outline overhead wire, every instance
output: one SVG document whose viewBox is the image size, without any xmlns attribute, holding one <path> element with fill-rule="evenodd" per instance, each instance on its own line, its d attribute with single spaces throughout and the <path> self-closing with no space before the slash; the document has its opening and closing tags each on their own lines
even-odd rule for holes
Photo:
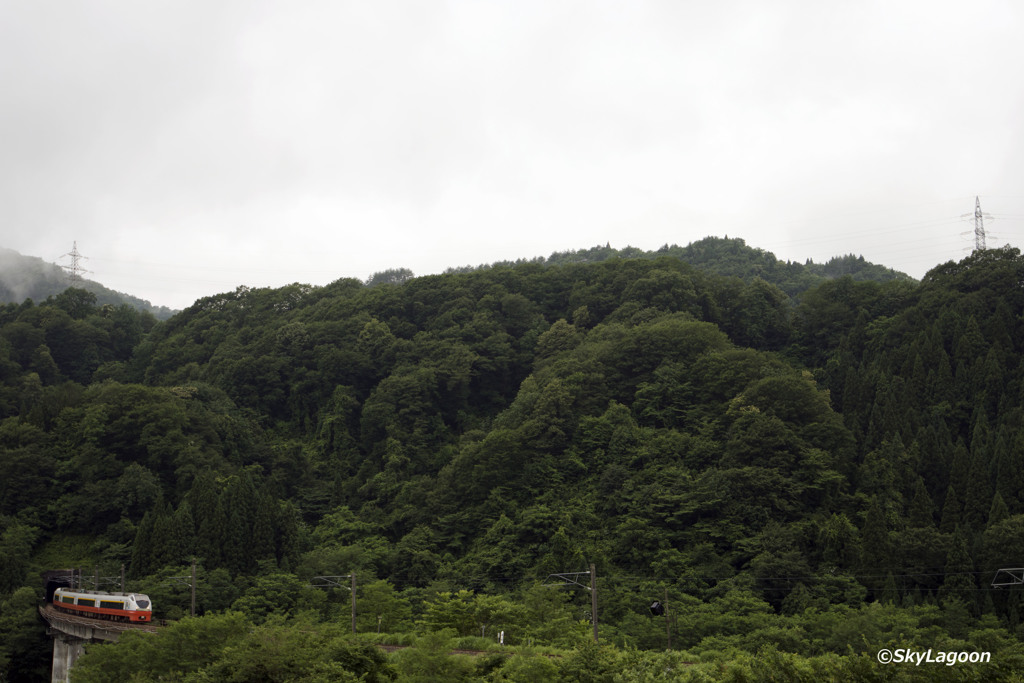
<svg viewBox="0 0 1024 683">
<path fill-rule="evenodd" d="M 304 277 L 336 279 L 347 276 L 331 268 L 274 268 L 243 266 L 231 266 L 188 263 L 167 263 L 92 256 L 91 261 L 150 269 L 145 274 L 146 279 L 174 282 L 221 284 L 237 284 L 237 279 L 227 274 L 234 273 L 250 276 L 287 274 L 289 278 L 298 279 Z M 888 237 L 897 232 L 919 228 L 933 228 L 953 225 L 964 220 L 962 216 L 952 217 L 948 215 L 928 219 L 892 222 L 875 227 L 853 230 L 845 229 L 839 234 L 818 234 L 811 236 L 785 236 L 775 239 L 759 240 L 755 247 L 769 249 L 787 249 L 795 247 L 849 244 L 851 239 L 870 237 Z M 974 197 L 959 197 L 945 200 L 894 205 L 852 212 L 837 213 L 799 222 L 772 225 L 773 230 L 798 229 L 833 224 L 843 221 L 924 206 L 947 206 L 954 202 L 966 201 Z M 919 260 L 934 260 L 935 247 L 940 247 L 946 242 L 937 242 L 933 235 L 927 242 L 928 249 L 922 251 L 921 238 L 913 238 L 899 242 L 886 241 L 882 246 L 889 253 L 917 255 Z M 206 273 L 224 273 L 226 280 L 219 277 L 191 277 L 178 274 L 156 275 L 151 269 L 166 268 L 175 271 L 191 270 Z M 1021 218 L 1013 214 L 996 214 L 997 216 L 1016 219 Z M 913 245 L 914 249 L 892 250 L 905 245 Z M 121 271 L 121 275 L 132 276 L 131 272 Z"/>
<path fill-rule="evenodd" d="M 886 579 L 891 575 L 894 579 L 933 578 L 953 576 L 995 576 L 1003 567 L 997 569 L 962 571 L 949 571 L 939 568 L 922 568 L 929 571 L 908 571 L 906 568 L 895 568 L 891 571 L 872 573 L 840 573 L 832 575 L 813 574 L 765 577 L 746 574 L 722 575 L 699 575 L 687 574 L 678 576 L 623 574 L 603 574 L 598 572 L 598 582 L 616 581 L 622 583 L 660 583 L 684 581 L 698 581 L 712 583 L 719 583 L 735 580 L 758 582 L 799 582 L 828 581 L 838 579 Z M 482 575 L 472 574 L 459 578 L 463 584 L 480 584 L 489 582 L 510 583 L 520 583 L 531 578 L 524 575 Z M 575 572 L 586 575 L 587 571 Z M 535 579 L 541 581 L 547 579 Z"/>
</svg>

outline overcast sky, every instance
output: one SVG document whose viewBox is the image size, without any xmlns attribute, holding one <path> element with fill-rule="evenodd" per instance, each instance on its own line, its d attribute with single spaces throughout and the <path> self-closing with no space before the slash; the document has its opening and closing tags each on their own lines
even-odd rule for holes
<svg viewBox="0 0 1024 683">
<path fill-rule="evenodd" d="M 805 1 L 447 2 L 217 2 L 213 0 L 3 0 L 0 4 L 0 246 L 56 262 L 76 241 L 91 279 L 162 305 L 183 308 L 198 298 L 244 285 L 320 284 L 404 266 L 418 274 L 603 244 L 651 249 L 725 234 L 799 262 L 852 252 L 919 277 L 938 263 L 968 255 L 975 195 L 991 215 L 989 244 L 1020 246 L 1024 223 L 1024 6 L 1019 0 L 839 2 Z"/>
</svg>

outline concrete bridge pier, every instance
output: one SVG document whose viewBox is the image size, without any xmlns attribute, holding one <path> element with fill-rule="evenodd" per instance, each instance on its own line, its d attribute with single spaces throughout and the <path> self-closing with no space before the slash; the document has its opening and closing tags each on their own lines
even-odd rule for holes
<svg viewBox="0 0 1024 683">
<path fill-rule="evenodd" d="M 77 659 L 84 651 L 84 644 L 86 640 L 67 635 L 58 631 L 53 633 L 53 651 L 51 683 L 69 683 L 70 670 Z"/>
<path fill-rule="evenodd" d="M 116 641 L 122 631 L 133 627 L 128 624 L 109 623 L 59 613 L 49 605 L 40 608 L 40 613 L 49 626 L 47 633 L 53 640 L 53 650 L 51 682 L 56 683 L 68 683 L 71 669 L 75 662 L 84 652 L 84 645 L 91 641 Z"/>
</svg>

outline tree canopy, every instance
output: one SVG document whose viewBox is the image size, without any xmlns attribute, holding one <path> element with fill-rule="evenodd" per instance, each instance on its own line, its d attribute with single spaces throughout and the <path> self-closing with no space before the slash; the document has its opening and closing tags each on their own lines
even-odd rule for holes
<svg viewBox="0 0 1024 683">
<path fill-rule="evenodd" d="M 629 652 L 665 649 L 666 627 L 646 612 L 651 599 L 668 600 L 674 646 L 748 671 L 865 671 L 874 652 L 904 634 L 916 644 L 1018 652 L 1022 618 L 1019 592 L 985 590 L 996 569 L 1020 565 L 1012 550 L 1024 532 L 1024 293 L 1024 260 L 1016 249 L 990 250 L 934 268 L 919 284 L 853 256 L 799 267 L 733 240 L 711 239 L 654 253 L 573 252 L 545 260 L 390 279 L 238 290 L 205 298 L 163 323 L 130 308 L 99 305 L 89 292 L 71 289 L 45 300 L 0 307 L 0 625 L 18 629 L 38 572 L 56 566 L 125 567 L 132 584 L 150 593 L 162 617 L 183 617 L 189 597 L 171 578 L 198 562 L 200 620 L 182 621 L 167 643 L 193 629 L 212 629 L 208 645 L 180 676 L 218 676 L 234 667 L 271 680 L 351 679 L 416 680 L 443 670 L 455 680 L 577 680 L 581 673 L 661 666 Z M 339 633 L 351 597 L 339 587 L 317 592 L 312 577 L 356 574 L 359 634 L 405 634 L 409 653 L 382 659 Z M 447 653 L 463 638 L 495 639 L 503 631 L 506 645 L 563 647 L 564 660 L 546 663 L 524 650 L 509 659 L 457 661 Z M 553 575 L 584 572 L 598 568 L 602 638 L 626 651 L 588 647 L 589 594 L 546 589 Z M 11 640 L 0 657 L 10 673 L 40 667 L 39 646 Z M 143 642 L 90 652 L 86 669 L 100 672 Z M 157 652 L 148 677 L 168 675 Z"/>
</svg>

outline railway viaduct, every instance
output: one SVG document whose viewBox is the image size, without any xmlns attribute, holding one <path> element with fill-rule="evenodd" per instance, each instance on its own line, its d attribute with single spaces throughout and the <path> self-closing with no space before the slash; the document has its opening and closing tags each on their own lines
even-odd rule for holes
<svg viewBox="0 0 1024 683">
<path fill-rule="evenodd" d="M 77 658 L 83 653 L 85 643 L 92 641 L 116 641 L 122 633 L 129 630 L 138 631 L 156 632 L 160 627 L 150 624 L 133 624 L 87 618 L 58 611 L 52 605 L 53 592 L 60 586 L 69 585 L 71 572 L 47 572 L 44 576 L 46 580 L 46 603 L 39 607 L 39 613 L 48 626 L 47 633 L 53 640 L 53 651 L 51 681 L 55 683 L 68 683 L 70 674 L 70 670 Z"/>
</svg>

